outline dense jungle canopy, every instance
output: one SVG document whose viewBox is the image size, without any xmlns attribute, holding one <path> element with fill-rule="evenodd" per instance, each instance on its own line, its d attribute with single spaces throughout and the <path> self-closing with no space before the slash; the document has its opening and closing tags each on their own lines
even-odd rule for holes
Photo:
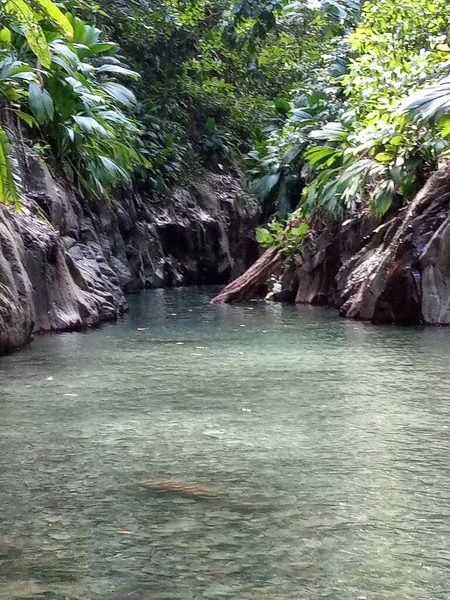
<svg viewBox="0 0 450 600">
<path fill-rule="evenodd" d="M 88 197 L 107 202 L 119 186 L 131 182 L 136 187 L 161 192 L 192 176 L 200 165 L 218 171 L 246 170 L 249 186 L 266 206 L 266 214 L 284 218 L 293 211 L 304 219 L 318 213 L 325 218 L 340 218 L 347 212 L 367 210 L 379 216 L 411 199 L 430 173 L 448 158 L 450 129 L 450 48 L 449 44 L 450 6 L 445 0 L 365 0 L 179 0 L 98 0 L 68 0 L 57 5 L 48 0 L 4 0 L 0 5 L 0 88 L 3 126 L 0 135 L 0 201 L 20 206 L 21 182 L 15 163 L 10 126 L 17 119 L 21 134 L 50 165 Z M 259 232 L 260 242 L 269 246 L 280 227 L 274 224 Z M 304 236 L 306 227 L 299 227 L 292 235 Z"/>
</svg>

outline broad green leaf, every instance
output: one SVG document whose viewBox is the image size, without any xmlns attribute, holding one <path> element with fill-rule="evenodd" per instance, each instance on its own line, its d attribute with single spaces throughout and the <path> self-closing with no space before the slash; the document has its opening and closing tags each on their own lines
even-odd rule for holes
<svg viewBox="0 0 450 600">
<path fill-rule="evenodd" d="M 390 141 L 389 143 L 393 146 L 400 146 L 404 141 L 404 137 L 400 135 L 396 136 L 394 136 Z"/>
<path fill-rule="evenodd" d="M 99 54 L 106 54 L 116 52 L 118 48 L 117 44 L 110 42 L 99 43 L 93 44 L 88 47 L 88 56 L 93 56 Z"/>
<path fill-rule="evenodd" d="M 71 24 L 69 20 L 51 0 L 32 0 L 33 5 L 40 14 L 52 21 L 65 36 L 69 39 L 73 39 L 74 32 Z"/>
<path fill-rule="evenodd" d="M 259 228 L 256 230 L 255 237 L 256 241 L 263 246 L 269 246 L 274 243 L 274 237 L 270 232 L 270 231 L 264 228 Z"/>
<path fill-rule="evenodd" d="M 332 122 L 324 125 L 321 129 L 312 131 L 309 135 L 310 138 L 314 140 L 333 141 L 342 141 L 346 137 L 348 133 L 345 127 L 341 123 L 337 122 Z"/>
<path fill-rule="evenodd" d="M 102 86 L 102 90 L 111 97 L 115 99 L 118 103 L 130 108 L 136 104 L 136 98 L 132 91 L 122 85 L 115 82 L 107 82 Z"/>
<path fill-rule="evenodd" d="M 306 223 L 301 223 L 301 224 L 294 228 L 290 229 L 289 233 L 294 236 L 298 236 L 298 237 L 307 235 L 309 233 L 310 229 L 309 225 Z"/>
<path fill-rule="evenodd" d="M 49 47 L 43 31 L 38 23 L 34 12 L 24 0 L 7 0 L 5 7 L 6 11 L 15 15 L 22 27 L 27 41 L 32 51 L 38 58 L 42 65 L 49 69 L 51 65 L 51 56 Z"/>
<path fill-rule="evenodd" d="M 38 126 L 38 123 L 35 118 L 31 115 L 27 113 L 21 111 L 17 111 L 16 114 L 31 128 L 35 126 Z"/>
<path fill-rule="evenodd" d="M 107 73 L 121 75 L 129 77 L 136 80 L 141 76 L 136 72 L 118 65 L 112 64 L 106 64 L 97 68 L 96 71 L 99 73 Z"/>
<path fill-rule="evenodd" d="M 338 157 L 339 153 L 336 149 L 328 146 L 318 146 L 311 148 L 305 152 L 305 159 L 314 165 L 318 165 L 329 159 L 333 157 Z"/>
<path fill-rule="evenodd" d="M 11 30 L 5 27 L 3 27 L 0 31 L 0 42 L 1 44 L 6 46 L 10 46 L 11 42 Z"/>
<path fill-rule="evenodd" d="M 388 211 L 391 206 L 393 200 L 394 194 L 394 181 L 385 181 L 380 183 L 376 186 L 371 194 L 370 200 L 371 204 L 371 211 L 376 215 L 381 217 Z"/>
<path fill-rule="evenodd" d="M 386 163 L 387 162 L 391 162 L 394 158 L 395 157 L 392 153 L 386 152 L 381 152 L 377 154 L 374 157 L 377 161 Z"/>
<path fill-rule="evenodd" d="M 109 138 L 112 134 L 105 129 L 106 128 L 94 118 L 89 116 L 75 115 L 74 114 L 73 119 L 78 125 L 81 129 L 87 133 L 97 132 L 101 135 Z"/>
<path fill-rule="evenodd" d="M 54 105 L 53 100 L 48 91 L 39 84 L 35 82 L 31 82 L 28 89 L 29 93 L 29 102 L 31 110 L 39 123 L 43 124 L 54 119 Z"/>
</svg>

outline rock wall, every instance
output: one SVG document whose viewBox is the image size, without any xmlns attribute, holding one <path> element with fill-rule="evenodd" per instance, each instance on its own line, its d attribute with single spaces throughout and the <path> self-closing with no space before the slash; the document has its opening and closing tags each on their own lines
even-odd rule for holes
<svg viewBox="0 0 450 600">
<path fill-rule="evenodd" d="M 337 307 L 342 316 L 380 323 L 450 325 L 450 169 L 443 169 L 433 175 L 415 199 L 405 208 L 381 223 L 364 215 L 360 215 L 335 228 L 324 228 L 317 232 L 313 247 L 294 266 L 287 269 L 283 277 L 281 299 L 303 303 L 327 305 Z"/>
<path fill-rule="evenodd" d="M 252 235 L 259 215 L 256 203 L 244 194 L 237 178 L 203 172 L 201 180 L 184 189 L 174 189 L 169 198 L 146 198 L 126 189 L 114 204 L 98 206 L 81 199 L 70 186 L 54 179 L 44 164 L 29 151 L 21 160 L 25 194 L 24 215 L 19 215 L 13 209 L 0 206 L 0 353 L 4 353 L 29 341 L 33 333 L 64 331 L 99 326 L 102 322 L 116 319 L 128 309 L 125 295 L 145 288 L 186 285 L 222 284 L 245 269 L 255 258 L 258 249 Z"/>
</svg>

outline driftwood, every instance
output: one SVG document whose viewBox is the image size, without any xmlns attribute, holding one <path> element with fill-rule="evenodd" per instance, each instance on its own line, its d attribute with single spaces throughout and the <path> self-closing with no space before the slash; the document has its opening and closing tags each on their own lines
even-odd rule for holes
<svg viewBox="0 0 450 600">
<path fill-rule="evenodd" d="M 152 480 L 148 480 L 139 482 L 139 486 L 164 492 L 180 493 L 184 495 L 196 497 L 216 497 L 220 495 L 219 492 L 206 487 L 200 484 L 188 482 L 180 481 Z"/>
<path fill-rule="evenodd" d="M 242 301 L 253 297 L 265 286 L 268 279 L 281 265 L 284 259 L 280 249 L 275 247 L 266 250 L 256 262 L 242 275 L 226 286 L 218 296 L 211 300 L 211 303 L 229 303 Z"/>
</svg>

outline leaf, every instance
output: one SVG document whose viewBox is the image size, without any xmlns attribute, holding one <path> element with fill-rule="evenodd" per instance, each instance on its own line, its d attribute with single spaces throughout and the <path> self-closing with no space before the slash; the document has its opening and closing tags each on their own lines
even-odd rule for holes
<svg viewBox="0 0 450 600">
<path fill-rule="evenodd" d="M 376 215 L 380 217 L 384 215 L 388 211 L 391 206 L 393 200 L 394 194 L 394 182 L 390 180 L 388 181 L 384 181 L 378 184 L 377 185 L 371 194 L 370 200 L 371 204 L 371 211 Z"/>
<path fill-rule="evenodd" d="M 441 129 L 441 133 L 443 137 L 447 137 L 450 133 L 450 116 L 443 118 L 439 124 L 439 125 Z"/>
<path fill-rule="evenodd" d="M 19 199 L 18 188 L 14 176 L 14 171 L 15 167 L 11 158 L 11 146 L 10 141 L 3 127 L 0 124 L 0 203 L 5 204 L 11 204 L 9 203 L 19 204 Z"/>
<path fill-rule="evenodd" d="M 312 131 L 309 135 L 310 138 L 314 140 L 333 141 L 342 141 L 347 137 L 348 133 L 345 127 L 341 123 L 337 122 L 330 122 L 323 126 L 321 129 Z"/>
<path fill-rule="evenodd" d="M 94 118 L 89 116 L 77 115 L 73 115 L 73 120 L 78 124 L 81 129 L 87 133 L 91 133 L 95 131 L 105 137 L 110 137 L 111 134 Z"/>
<path fill-rule="evenodd" d="M 48 121 L 52 121 L 54 117 L 54 108 L 53 99 L 46 89 L 41 87 L 41 85 L 35 82 L 31 82 L 28 89 L 29 93 L 29 102 L 31 110 L 39 123 L 43 124 Z"/>
<path fill-rule="evenodd" d="M 398 136 L 394 136 L 389 142 L 390 145 L 395 146 L 399 146 L 403 143 L 404 139 L 402 135 L 396 135 Z"/>
<path fill-rule="evenodd" d="M 331 157 L 340 156 L 340 153 L 334 148 L 327 146 L 316 146 L 318 147 L 313 147 L 306 151 L 304 156 L 307 161 L 314 165 L 319 165 L 331 158 Z"/>
<path fill-rule="evenodd" d="M 138 80 L 141 76 L 136 72 L 118 65 L 110 64 L 106 64 L 97 68 L 96 71 L 99 73 L 109 73 L 127 76 L 133 79 Z"/>
<path fill-rule="evenodd" d="M 82 20 L 74 16 L 68 12 L 67 17 L 72 27 L 73 31 L 73 41 L 83 45 L 86 40 L 86 24 Z"/>
<path fill-rule="evenodd" d="M 280 98 L 275 101 L 275 107 L 277 111 L 281 114 L 285 115 L 290 112 L 291 108 L 291 104 L 287 100 Z"/>
<path fill-rule="evenodd" d="M 434 119 L 438 119 L 448 112 L 450 112 L 450 78 L 444 78 L 439 82 L 423 89 L 413 94 L 401 103 L 400 108 L 400 112 L 408 112 L 416 116 L 416 118 L 425 122 Z"/>
<path fill-rule="evenodd" d="M 110 42 L 103 42 L 101 43 L 93 44 L 88 47 L 89 51 L 87 55 L 89 56 L 93 56 L 98 54 L 102 54 L 109 53 L 117 51 L 118 47 L 116 43 Z"/>
<path fill-rule="evenodd" d="M 105 156 L 97 156 L 103 167 L 107 172 L 111 178 L 112 181 L 119 181 L 128 179 L 128 175 L 126 171 L 115 162 L 109 158 Z"/>
<path fill-rule="evenodd" d="M 294 108 L 292 111 L 293 117 L 293 121 L 296 122 L 307 122 L 312 120 L 313 119 L 312 115 L 308 112 L 302 109 L 298 108 Z"/>
<path fill-rule="evenodd" d="M 281 174 L 279 173 L 280 172 L 264 176 L 254 181 L 252 185 L 254 191 L 264 199 L 268 197 L 269 195 L 279 182 Z"/>
<path fill-rule="evenodd" d="M 258 243 L 264 247 L 272 245 L 274 241 L 274 237 L 269 230 L 268 230 L 264 228 L 258 228 L 255 233 L 255 238 Z"/>
<path fill-rule="evenodd" d="M 0 43 L 6 46 L 10 46 L 11 44 L 11 30 L 5 27 L 0 30 Z"/>
<path fill-rule="evenodd" d="M 129 108 L 135 106 L 137 102 L 136 98 L 132 91 L 120 84 L 115 82 L 106 82 L 102 87 L 103 91 L 107 93 L 110 97 L 114 99 L 119 103 Z"/>
<path fill-rule="evenodd" d="M 7 0 L 5 7 L 6 11 L 15 15 L 22 27 L 24 34 L 32 52 L 36 55 L 44 67 L 50 68 L 51 64 L 51 57 L 50 50 L 43 32 L 36 19 L 35 14 L 28 4 L 23 0 Z"/>
<path fill-rule="evenodd" d="M 45 17 L 49 18 L 65 36 L 69 39 L 73 39 L 74 32 L 71 24 L 69 20 L 60 10 L 52 0 L 33 0 L 34 5 L 39 12 Z"/>
<path fill-rule="evenodd" d="M 27 113 L 21 111 L 17 111 L 16 113 L 23 121 L 27 123 L 27 125 L 31 128 L 34 126 L 38 126 L 38 123 L 35 118 L 31 115 Z"/>
<path fill-rule="evenodd" d="M 386 152 L 383 152 L 376 154 L 374 158 L 378 161 L 381 162 L 390 162 L 394 159 L 394 155 L 391 153 Z"/>
<path fill-rule="evenodd" d="M 296 227 L 292 228 L 289 232 L 291 235 L 300 237 L 304 236 L 309 233 L 310 229 L 309 225 L 306 223 L 302 223 Z"/>
</svg>

